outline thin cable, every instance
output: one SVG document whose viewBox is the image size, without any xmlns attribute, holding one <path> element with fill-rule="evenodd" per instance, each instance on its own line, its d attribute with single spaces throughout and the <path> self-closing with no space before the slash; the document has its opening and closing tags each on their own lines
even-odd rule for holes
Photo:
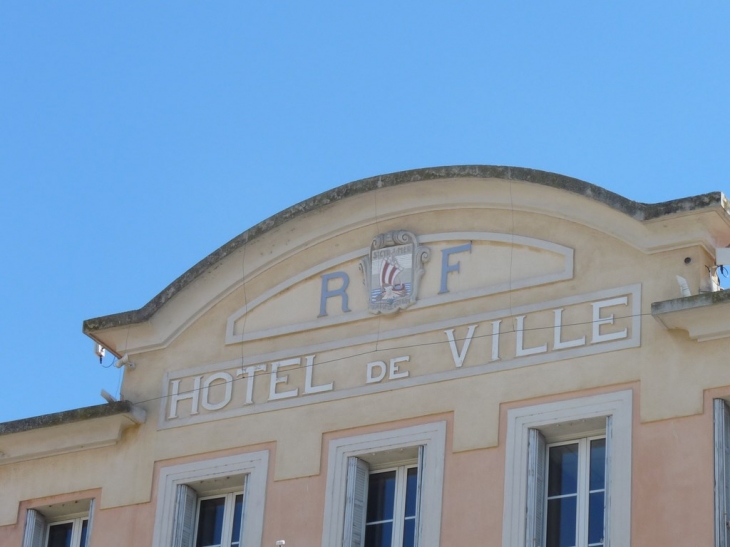
<svg viewBox="0 0 730 547">
<path fill-rule="evenodd" d="M 349 360 L 353 358 L 380 352 L 446 344 L 450 344 L 450 340 L 442 341 L 427 342 L 416 344 L 397 346 L 352 354 L 345 357 L 340 357 L 311 364 L 312 368 L 341 361 Z M 638 317 L 651 316 L 651 312 L 620 316 L 614 316 L 614 321 L 630 319 Z M 605 317 L 597 321 L 590 321 L 562 324 L 562 327 L 576 326 L 593 324 L 605 320 Z M 546 327 L 536 327 L 521 329 L 520 332 L 528 332 L 555 329 L 554 325 Z M 164 399 L 169 396 L 165 395 L 139 401 L 134 404 L 141 404 Z M 274 371 L 262 371 L 254 373 L 253 377 L 258 378 L 265 376 L 271 376 Z M 248 378 L 247 375 L 217 384 L 223 385 L 243 380 Z M 472 339 L 490 338 L 494 336 L 491 332 L 487 334 L 471 336 Z M 501 332 L 500 335 L 505 334 L 510 334 L 518 332 L 515 328 L 510 330 Z M 196 389 L 179 392 L 178 395 L 182 395 L 194 393 Z M 466 340 L 466 338 L 455 338 L 454 342 L 462 341 Z M 301 364 L 299 367 L 291 369 L 292 371 L 304 368 Z M 201 388 L 196 391 L 201 391 Z"/>
<path fill-rule="evenodd" d="M 241 366 L 243 366 L 245 358 L 244 345 L 246 324 L 248 315 L 249 315 L 247 294 L 246 287 L 245 264 L 246 251 L 248 242 L 248 231 L 246 231 L 246 239 L 243 245 L 242 252 L 242 286 L 244 301 L 244 307 L 246 311 L 243 318 L 241 329 L 241 337 L 242 341 L 241 346 Z"/>
<path fill-rule="evenodd" d="M 376 231 L 378 235 L 380 234 L 378 204 L 378 196 L 380 188 L 381 180 L 379 177 L 378 181 L 378 185 L 374 194 L 375 221 Z M 378 316 L 375 346 L 375 352 L 379 351 L 379 346 L 383 314 L 381 310 L 378 315 Z M 365 272 L 365 275 L 370 276 L 370 282 L 372 282 L 372 271 L 374 267 L 372 256 L 372 243 L 369 251 L 369 255 L 370 272 Z M 368 295 L 369 301 L 372 297 L 372 289 Z M 365 286 L 370 286 L 367 282 Z"/>
<path fill-rule="evenodd" d="M 511 218 L 510 243 L 509 271 L 508 280 L 509 287 L 508 294 L 508 308 L 511 315 L 512 309 L 512 292 L 513 270 L 514 248 L 515 223 L 514 216 L 514 205 L 512 189 L 513 187 L 513 183 L 510 177 L 509 186 L 510 212 Z"/>
</svg>

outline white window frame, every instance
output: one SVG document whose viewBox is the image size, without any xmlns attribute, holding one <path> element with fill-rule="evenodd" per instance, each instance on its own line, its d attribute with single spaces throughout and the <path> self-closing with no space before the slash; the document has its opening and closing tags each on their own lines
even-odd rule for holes
<svg viewBox="0 0 730 547">
<path fill-rule="evenodd" d="M 588 537 L 589 529 L 589 500 L 591 491 L 589 487 L 591 458 L 590 447 L 592 441 L 605 440 L 607 435 L 589 435 L 548 443 L 546 447 L 546 468 L 544 472 L 545 482 L 545 504 L 543 517 L 544 521 L 542 528 L 543 533 L 547 533 L 547 515 L 550 498 L 548 488 L 550 478 L 549 473 L 550 449 L 568 445 L 578 445 L 578 467 L 576 501 L 577 532 L 576 536 L 579 543 Z M 601 490 L 604 494 L 604 504 L 608 491 L 604 481 L 604 486 Z"/>
<path fill-rule="evenodd" d="M 262 544 L 263 522 L 268 471 L 269 450 L 169 466 L 161 468 L 158 483 L 158 498 L 155 522 L 153 546 L 168 547 L 172 544 L 176 502 L 178 486 L 202 480 L 235 475 L 246 475 L 242 521 L 243 525 L 242 547 L 257 547 Z"/>
<path fill-rule="evenodd" d="M 342 545 L 344 525 L 348 463 L 348 458 L 383 451 L 423 446 L 425 450 L 425 457 L 423 462 L 422 492 L 419 509 L 420 531 L 420 540 L 419 547 L 439 547 L 440 539 L 444 465 L 446 442 L 446 421 L 432 423 L 331 440 L 329 446 L 322 547 L 338 547 Z"/>
<path fill-rule="evenodd" d="M 31 508 L 27 510 L 23 541 L 23 547 L 47 547 L 49 539 L 49 530 L 51 526 L 64 523 L 73 522 L 72 533 L 72 547 L 80 547 L 82 521 L 87 520 L 87 543 L 85 547 L 90 547 L 95 503 L 95 498 L 76 500 L 72 502 L 63 502 L 68 504 L 82 502 L 89 502 L 88 510 L 67 512 L 48 517 L 44 511 L 51 512 L 51 508 L 57 505 Z"/>
<path fill-rule="evenodd" d="M 375 474 L 385 473 L 395 471 L 394 511 L 393 516 L 392 542 L 398 545 L 402 545 L 404 533 L 407 485 L 407 473 L 409 469 L 419 469 L 418 460 L 412 460 L 409 462 L 404 462 L 396 465 L 376 466 L 370 468 L 368 478 Z M 413 518 L 418 522 L 418 510 Z M 365 534 L 367 530 L 367 523 L 364 530 Z M 418 499 L 418 491 L 415 494 Z"/>
<path fill-rule="evenodd" d="M 239 495 L 243 496 L 243 504 L 242 511 L 245 510 L 245 492 L 241 490 L 230 491 L 209 495 L 201 496 L 197 498 L 196 514 L 194 526 L 193 544 L 197 546 L 199 528 L 200 524 L 201 508 L 202 502 L 206 500 L 224 498 L 224 517 L 222 523 L 221 537 L 222 537 L 221 545 L 230 545 L 231 541 L 230 538 L 233 531 L 233 525 L 235 518 L 235 498 Z M 238 544 L 243 544 L 240 540 Z"/>
<path fill-rule="evenodd" d="M 610 502 L 607 509 L 608 541 L 605 546 L 630 547 L 631 533 L 631 502 L 632 418 L 633 391 L 622 391 L 511 409 L 507 414 L 506 464 L 505 475 L 505 500 L 503 522 L 503 547 L 526 547 L 527 478 L 529 430 L 566 422 L 584 419 L 607 417 L 611 418 L 610 454 L 607 453 L 607 489 L 610 493 Z"/>
</svg>

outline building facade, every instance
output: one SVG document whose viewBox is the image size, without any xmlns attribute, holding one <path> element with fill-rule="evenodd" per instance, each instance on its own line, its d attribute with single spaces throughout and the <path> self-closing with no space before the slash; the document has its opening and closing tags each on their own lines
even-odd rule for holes
<svg viewBox="0 0 730 547">
<path fill-rule="evenodd" d="M 32 547 L 81 546 L 230 547 L 441 546 L 569 546 L 726 545 L 730 441 L 729 296 L 718 287 L 715 273 L 730 243 L 730 211 L 724 195 L 715 193 L 652 205 L 637 203 L 582 181 L 528 169 L 480 166 L 414 170 L 350 183 L 296 205 L 251 228 L 198 263 L 141 309 L 84 321 L 84 333 L 114 354 L 125 369 L 121 401 L 0 424 L 0 545 Z"/>
</svg>

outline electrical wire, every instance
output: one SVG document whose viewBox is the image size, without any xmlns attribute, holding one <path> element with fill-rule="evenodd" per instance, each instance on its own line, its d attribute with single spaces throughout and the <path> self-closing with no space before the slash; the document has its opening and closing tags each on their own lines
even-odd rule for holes
<svg viewBox="0 0 730 547">
<path fill-rule="evenodd" d="M 448 340 L 398 346 L 381 349 L 371 350 L 318 362 L 311 364 L 312 368 L 324 365 L 382 352 L 430 346 L 442 345 L 452 343 Z M 614 322 L 653 315 L 649 312 L 622 316 L 613 316 Z M 566 327 L 586 325 L 591 325 L 595 323 L 602 323 L 607 318 L 603 318 L 598 321 L 590 321 L 562 324 L 561 327 Z M 552 325 L 544 327 L 536 327 L 521 329 L 520 332 L 526 332 L 551 330 L 556 327 Z M 166 394 L 161 396 L 155 397 L 135 402 L 133 404 L 142 404 L 156 401 L 164 399 L 168 397 Z M 245 375 L 216 385 L 220 386 L 248 379 L 249 375 Z M 274 371 L 261 371 L 253 374 L 253 377 L 258 378 L 272 375 Z M 476 335 L 472 336 L 470 340 L 495 337 L 491 332 L 490 334 Z M 200 388 L 179 392 L 178 395 L 192 394 L 196 391 L 200 391 L 204 388 Z M 519 332 L 515 329 L 499 332 L 500 336 Z M 466 340 L 466 338 L 454 338 L 454 343 Z M 300 365 L 296 368 L 289 369 L 292 371 L 302 369 L 305 365 Z"/>
</svg>

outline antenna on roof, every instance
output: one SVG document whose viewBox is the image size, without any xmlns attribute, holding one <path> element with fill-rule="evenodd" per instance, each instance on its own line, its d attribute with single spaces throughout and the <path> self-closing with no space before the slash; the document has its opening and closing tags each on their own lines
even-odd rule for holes
<svg viewBox="0 0 730 547">
<path fill-rule="evenodd" d="M 94 351 L 96 356 L 99 358 L 99 362 L 101 365 L 104 355 L 105 357 L 106 350 L 101 344 L 95 343 Z"/>
<path fill-rule="evenodd" d="M 109 393 L 106 390 L 102 389 L 100 394 L 108 403 L 112 403 L 117 402 L 117 399 Z"/>
</svg>

